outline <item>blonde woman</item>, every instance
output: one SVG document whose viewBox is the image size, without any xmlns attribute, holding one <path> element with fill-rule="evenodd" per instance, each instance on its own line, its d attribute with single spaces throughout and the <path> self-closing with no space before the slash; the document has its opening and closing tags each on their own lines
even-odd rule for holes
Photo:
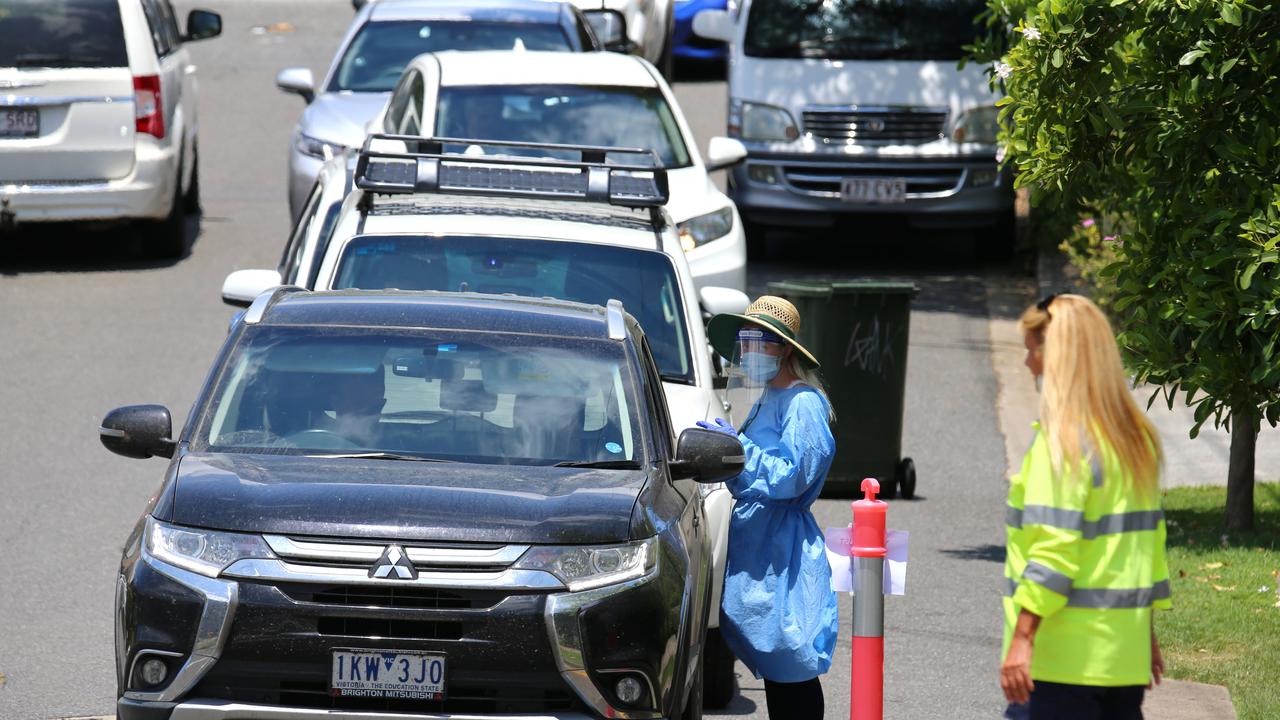
<svg viewBox="0 0 1280 720">
<path fill-rule="evenodd" d="M 1153 609 L 1171 607 L 1165 548 L 1166 533 L 1158 484 L 1161 450 L 1156 431 L 1132 398 L 1110 325 L 1096 305 L 1080 295 L 1051 295 L 1024 312 L 1019 324 L 1027 347 L 1026 365 L 1041 384 L 1040 420 L 1035 438 L 1010 486 L 1008 501 L 1004 651 L 1000 684 L 1010 705 L 1007 718 L 1089 720 L 1140 719 L 1144 689 L 1161 679 L 1163 664 L 1153 625 Z"/>
</svg>

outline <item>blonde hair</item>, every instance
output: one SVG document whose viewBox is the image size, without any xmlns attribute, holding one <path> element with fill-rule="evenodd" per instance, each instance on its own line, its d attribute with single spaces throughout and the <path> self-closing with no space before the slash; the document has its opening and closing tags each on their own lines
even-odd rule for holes
<svg viewBox="0 0 1280 720">
<path fill-rule="evenodd" d="M 1105 447 L 1112 448 L 1139 493 L 1154 493 L 1157 489 L 1162 450 L 1155 427 L 1140 409 L 1131 394 L 1110 323 L 1096 305 L 1082 295 L 1065 294 L 1053 296 L 1049 302 L 1027 308 L 1018 323 L 1023 335 L 1034 334 L 1041 344 L 1043 375 L 1040 414 L 1055 467 L 1063 467 L 1063 459 L 1083 457 L 1087 453 L 1086 442 L 1099 451 Z"/>
<path fill-rule="evenodd" d="M 825 386 L 818 369 L 810 364 L 804 359 L 803 354 L 792 348 L 787 359 L 789 371 L 803 383 L 811 387 L 819 393 L 826 402 L 828 409 L 828 423 L 836 421 L 836 412 L 826 391 Z"/>
</svg>

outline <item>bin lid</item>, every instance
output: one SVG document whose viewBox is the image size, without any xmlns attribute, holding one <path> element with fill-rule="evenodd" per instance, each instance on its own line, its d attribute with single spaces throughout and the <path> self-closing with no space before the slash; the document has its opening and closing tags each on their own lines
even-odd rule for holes
<svg viewBox="0 0 1280 720">
<path fill-rule="evenodd" d="M 835 294 L 906 294 L 914 296 L 918 293 L 918 288 L 914 283 L 902 281 L 799 279 L 797 280 L 777 281 L 768 283 L 768 293 L 785 296 L 804 297 L 828 297 Z"/>
</svg>

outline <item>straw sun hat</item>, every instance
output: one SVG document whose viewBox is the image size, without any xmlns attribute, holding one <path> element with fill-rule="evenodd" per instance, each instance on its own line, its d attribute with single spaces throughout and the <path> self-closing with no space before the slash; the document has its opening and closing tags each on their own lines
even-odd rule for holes
<svg viewBox="0 0 1280 720">
<path fill-rule="evenodd" d="M 724 313 L 712 318 L 708 325 L 709 340 L 716 352 L 723 357 L 733 359 L 738 330 L 744 325 L 756 325 L 777 335 L 792 346 L 813 367 L 820 367 L 817 359 L 795 339 L 800 329 L 800 315 L 792 303 L 780 297 L 766 295 L 760 297 L 748 306 L 744 315 Z"/>
</svg>

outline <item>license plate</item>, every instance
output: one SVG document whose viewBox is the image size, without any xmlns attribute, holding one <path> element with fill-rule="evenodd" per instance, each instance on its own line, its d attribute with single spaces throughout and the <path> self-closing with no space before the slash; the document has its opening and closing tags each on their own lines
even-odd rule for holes
<svg viewBox="0 0 1280 720">
<path fill-rule="evenodd" d="M 445 692 L 445 659 L 443 655 L 412 651 L 392 651 L 353 649 L 334 650 L 331 677 L 331 695 L 349 697 L 380 697 L 431 700 L 443 700 Z"/>
<path fill-rule="evenodd" d="M 39 109 L 32 109 L 6 108 L 0 107 L 0 137 L 30 137 L 39 135 Z"/>
<path fill-rule="evenodd" d="M 850 203 L 879 204 L 893 204 L 905 202 L 906 188 L 906 178 L 846 178 L 842 181 L 841 194 L 843 201 Z"/>
</svg>

